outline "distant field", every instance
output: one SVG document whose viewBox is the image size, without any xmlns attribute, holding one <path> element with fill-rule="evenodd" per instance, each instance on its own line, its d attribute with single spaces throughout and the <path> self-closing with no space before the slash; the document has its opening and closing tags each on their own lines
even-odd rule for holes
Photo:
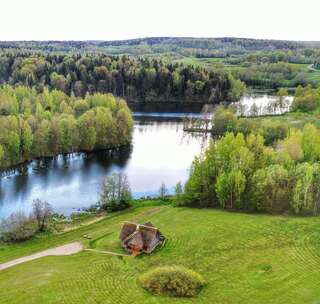
<svg viewBox="0 0 320 304">
<path fill-rule="evenodd" d="M 320 218 L 297 218 L 286 216 L 251 215 L 211 210 L 203 210 L 163 206 L 141 207 L 58 236 L 45 237 L 9 247 L 0 247 L 0 262 L 2 262 L 46 248 L 76 240 L 82 240 L 86 246 L 103 250 L 121 251 L 118 240 L 118 235 L 122 221 L 127 220 L 142 222 L 150 219 L 169 238 L 164 248 L 149 256 L 123 258 L 90 252 L 83 252 L 74 256 L 62 257 L 48 257 L 11 268 L 0 272 L 0 303 L 106 303 L 111 304 L 126 303 L 232 303 L 237 304 L 260 303 L 319 303 L 320 295 L 319 283 L 320 277 L 319 267 L 320 263 Z M 140 274 L 156 266 L 173 264 L 183 265 L 196 271 L 205 277 L 208 283 L 196 299 L 176 299 L 152 296 L 139 286 L 137 278 Z M 89 234 L 94 238 L 90 241 L 82 239 L 83 234 Z"/>
<path fill-rule="evenodd" d="M 199 66 L 207 68 L 211 68 L 218 63 L 224 64 L 223 63 L 224 58 L 204 58 L 188 57 L 184 57 L 181 59 L 175 59 L 172 61 L 179 63 L 183 63 L 181 64 L 188 65 Z"/>
<path fill-rule="evenodd" d="M 229 65 L 224 63 L 224 58 L 205 58 L 187 57 L 183 57 L 185 58 L 173 60 L 176 62 L 182 63 L 187 65 L 202 66 L 206 68 L 211 68 L 217 64 L 218 63 L 223 64 L 226 69 L 231 71 L 234 70 L 244 70 L 248 68 L 244 67 L 243 67 L 239 65 Z M 310 64 L 296 64 L 292 63 L 291 65 L 301 68 L 301 72 L 305 73 L 306 80 L 310 82 L 314 82 L 320 84 L 320 70 L 316 71 L 313 71 L 308 68 Z"/>
</svg>

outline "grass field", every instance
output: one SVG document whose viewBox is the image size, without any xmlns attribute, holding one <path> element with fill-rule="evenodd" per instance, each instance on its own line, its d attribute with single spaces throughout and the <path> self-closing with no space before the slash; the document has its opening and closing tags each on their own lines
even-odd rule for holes
<svg viewBox="0 0 320 304">
<path fill-rule="evenodd" d="M 103 219 L 99 222 L 56 236 L 45 236 L 14 246 L 4 246 L 0 248 L 0 263 L 5 261 L 50 247 L 76 240 L 82 240 L 86 247 L 121 252 L 118 241 L 118 234 L 123 220 L 140 221 L 150 220 L 161 229 L 168 239 L 165 247 L 151 255 L 134 258 L 118 257 L 86 251 L 73 256 L 59 257 L 48 257 L 20 265 L 0 272 L 0 303 L 113 303 L 253 303 L 320 303 L 319 273 L 320 259 L 320 218 L 298 218 L 279 216 L 251 215 L 211 210 L 203 210 L 162 206 L 152 206 L 139 208 Z M 150 295 L 139 286 L 136 279 L 140 274 L 156 266 L 173 264 L 182 265 L 198 272 L 207 280 L 207 285 L 197 298 L 189 299 L 176 299 Z M 83 234 L 90 234 L 93 239 L 84 241 Z"/>
<path fill-rule="evenodd" d="M 184 58 L 172 61 L 185 64 L 187 65 L 200 66 L 211 69 L 210 68 L 214 67 L 217 63 L 224 65 L 226 69 L 230 71 L 239 70 L 245 70 L 248 68 L 238 65 L 229 65 L 224 63 L 224 58 L 204 58 L 188 57 L 184 57 Z M 314 71 L 316 70 L 310 70 L 309 68 L 310 64 L 297 64 L 291 63 L 291 65 L 296 67 L 300 69 L 300 71 L 304 73 L 304 76 L 307 82 L 318 84 L 320 84 L 320 70 Z"/>
<path fill-rule="evenodd" d="M 210 68 L 215 64 L 219 63 L 223 63 L 224 59 L 225 58 L 204 58 L 188 57 L 184 57 L 181 59 L 173 60 L 174 62 L 181 63 L 185 65 L 202 66 L 200 67 Z"/>
</svg>

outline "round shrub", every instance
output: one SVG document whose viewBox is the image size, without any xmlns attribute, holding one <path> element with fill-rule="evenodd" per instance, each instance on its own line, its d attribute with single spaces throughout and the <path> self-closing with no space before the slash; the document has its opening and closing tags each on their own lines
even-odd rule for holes
<svg viewBox="0 0 320 304">
<path fill-rule="evenodd" d="M 192 297 L 198 294 L 202 288 L 205 284 L 204 279 L 198 274 L 191 270 L 178 266 L 166 266 L 162 267 L 156 268 L 144 274 L 140 277 L 140 281 L 143 287 L 144 288 L 153 294 L 158 295 L 164 295 L 176 297 Z"/>
</svg>

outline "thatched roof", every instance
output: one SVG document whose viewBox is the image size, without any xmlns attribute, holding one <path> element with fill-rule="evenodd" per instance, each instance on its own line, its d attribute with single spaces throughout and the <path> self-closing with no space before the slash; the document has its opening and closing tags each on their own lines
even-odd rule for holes
<svg viewBox="0 0 320 304">
<path fill-rule="evenodd" d="M 144 248 L 148 248 L 150 243 L 159 235 L 159 230 L 156 228 L 152 226 L 139 225 L 139 228 L 138 228 L 141 233 L 144 243 Z"/>
<path fill-rule="evenodd" d="M 129 251 L 135 254 L 137 251 L 149 253 L 153 251 L 157 246 L 163 242 L 164 236 L 160 233 L 159 229 L 153 226 L 151 222 L 148 222 L 142 225 L 137 224 L 128 222 L 124 222 L 120 235 L 120 238 L 122 242 L 123 247 Z"/>
<path fill-rule="evenodd" d="M 127 246 L 130 246 L 132 248 L 137 248 L 135 249 L 140 250 L 142 249 L 144 245 L 144 241 L 142 236 L 140 232 L 140 231 L 136 230 L 132 235 L 130 235 L 127 241 L 125 240 L 127 244 Z"/>
<path fill-rule="evenodd" d="M 120 239 L 123 241 L 125 239 L 130 235 L 137 230 L 137 224 L 128 222 L 125 222 L 122 227 L 120 235 Z"/>
</svg>

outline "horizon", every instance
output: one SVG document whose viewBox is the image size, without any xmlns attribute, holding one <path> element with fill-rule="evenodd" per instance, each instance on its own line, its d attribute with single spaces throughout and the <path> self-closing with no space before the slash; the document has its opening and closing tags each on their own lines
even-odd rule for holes
<svg viewBox="0 0 320 304">
<path fill-rule="evenodd" d="M 316 0 L 305 0 L 302 6 L 299 0 L 284 0 L 280 2 L 276 0 L 263 1 L 245 0 L 226 0 L 222 2 L 214 0 L 199 0 L 196 4 L 179 0 L 174 1 L 166 0 L 159 1 L 138 0 L 134 1 L 122 0 L 110 3 L 97 0 L 71 0 L 67 1 L 57 0 L 54 3 L 48 0 L 39 1 L 35 0 L 24 1 L 20 0 L 13 0 L 2 3 L 3 16 L 0 20 L 0 27 L 3 29 L 0 34 L 0 41 L 114 41 L 135 39 L 137 37 L 191 37 L 195 38 L 212 37 L 241 37 L 251 39 L 298 41 L 320 41 L 320 33 L 318 29 L 318 12 L 320 8 L 320 3 Z"/>
<path fill-rule="evenodd" d="M 200 37 L 192 36 L 138 36 L 133 38 L 123 39 L 83 39 L 79 40 L 73 39 L 46 39 L 40 40 L 42 39 L 36 40 L 32 39 L 18 40 L 4 40 L 0 39 L 0 42 L 111 42 L 132 41 L 136 40 L 157 39 L 155 38 L 162 39 L 201 39 L 206 40 L 206 39 L 210 40 L 225 39 L 237 39 L 250 40 L 273 41 L 277 41 L 300 42 L 320 42 L 320 40 L 300 40 L 284 39 L 262 38 L 243 37 L 233 36 L 226 36 L 206 37 L 198 36 Z"/>
</svg>

